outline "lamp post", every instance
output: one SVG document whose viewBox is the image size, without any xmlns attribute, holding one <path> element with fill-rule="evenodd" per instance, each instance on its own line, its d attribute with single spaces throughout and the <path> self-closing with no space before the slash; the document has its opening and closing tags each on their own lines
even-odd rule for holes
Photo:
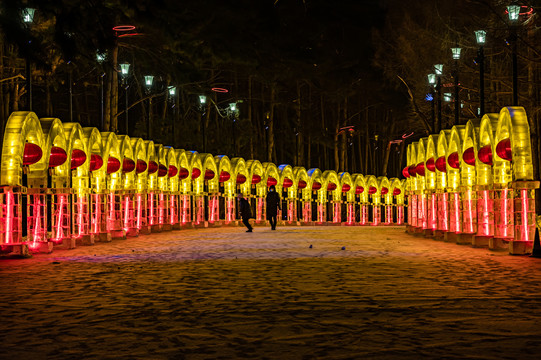
<svg viewBox="0 0 541 360">
<path fill-rule="evenodd" d="M 151 138 L 151 127 L 152 107 L 152 98 L 153 97 L 149 96 L 149 107 L 148 111 L 147 128 L 147 135 L 150 140 Z M 145 81 L 145 86 L 147 94 L 150 94 L 152 87 L 154 78 L 155 77 L 151 75 L 147 75 L 143 77 Z"/>
<path fill-rule="evenodd" d="M 518 106 L 518 78 L 517 69 L 518 65 L 517 52 L 517 31 L 516 27 L 519 19 L 521 6 L 514 4 L 507 6 L 508 14 L 509 19 L 511 24 L 511 33 L 510 40 L 512 48 L 512 61 L 513 101 L 513 106 Z"/>
<path fill-rule="evenodd" d="M 126 135 L 129 135 L 128 104 L 128 90 L 129 86 L 127 80 L 129 73 L 130 64 L 128 63 L 122 63 L 120 65 L 122 84 L 124 88 L 125 92 L 125 129 Z"/>
<path fill-rule="evenodd" d="M 434 67 L 436 77 L 436 81 L 437 103 L 437 127 L 440 131 L 442 127 L 442 105 L 441 84 L 441 77 L 443 73 L 443 64 L 435 64 Z"/>
<path fill-rule="evenodd" d="M 455 99 L 454 98 L 455 116 L 455 125 L 460 125 L 460 112 L 459 91 L 458 68 L 459 66 L 458 61 L 460 58 L 461 52 L 461 48 L 457 47 L 453 47 L 455 48 L 451 48 L 452 52 L 452 57 L 455 62 L 454 77 Z"/>
<path fill-rule="evenodd" d="M 235 125 L 237 114 L 238 116 L 237 103 L 235 102 L 231 102 L 233 103 L 229 103 L 229 112 L 232 118 L 232 125 L 233 145 L 234 149 L 233 150 L 233 156 L 236 156 L 237 145 L 236 136 Z"/>
<path fill-rule="evenodd" d="M 479 45 L 478 54 L 479 72 L 480 76 L 479 89 L 480 93 L 479 98 L 480 96 L 479 105 L 480 111 L 479 115 L 482 117 L 485 113 L 484 92 L 484 51 L 483 47 L 486 41 L 486 30 L 476 30 L 475 33 L 477 44 Z"/>
<path fill-rule="evenodd" d="M 431 101 L 431 117 L 433 129 L 433 133 L 439 133 L 437 125 L 438 125 L 437 122 L 435 114 L 435 92 L 434 88 L 435 88 L 437 82 L 436 79 L 436 74 L 428 74 L 428 82 L 430 86 L 430 97 L 429 99 L 427 94 L 427 100 Z"/>
<path fill-rule="evenodd" d="M 100 130 L 103 130 L 104 126 L 104 81 L 105 71 L 104 73 L 102 69 L 102 72 L 100 76 Z M 99 64 L 102 65 L 106 58 L 106 55 L 98 52 L 96 55 L 96 59 Z"/>
<path fill-rule="evenodd" d="M 169 86 L 168 89 L 169 94 L 169 98 L 172 102 L 173 103 L 172 107 L 173 111 L 172 128 L 172 140 L 171 142 L 173 147 L 175 147 L 176 133 L 175 129 L 176 115 L 176 106 L 175 102 L 176 88 L 175 86 Z"/>
<path fill-rule="evenodd" d="M 201 120 L 203 119 L 203 115 L 204 115 L 206 107 L 207 97 L 206 95 L 199 95 L 200 114 Z M 202 125 L 203 145 L 203 152 L 206 153 L 206 127 L 204 121 L 203 121 Z"/>
<path fill-rule="evenodd" d="M 32 111 L 32 90 L 31 71 L 30 50 L 29 48 L 26 57 L 26 85 L 27 91 L 28 107 L 29 111 Z M 22 12 L 23 21 L 29 29 L 33 21 L 35 12 L 35 8 L 25 8 Z"/>
</svg>

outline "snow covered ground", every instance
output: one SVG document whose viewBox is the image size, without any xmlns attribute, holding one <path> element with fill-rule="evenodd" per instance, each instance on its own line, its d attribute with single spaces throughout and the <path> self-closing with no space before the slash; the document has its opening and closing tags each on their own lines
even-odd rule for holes
<svg viewBox="0 0 541 360">
<path fill-rule="evenodd" d="M 279 227 L 277 231 L 256 227 L 253 233 L 245 233 L 242 228 L 226 228 L 187 230 L 157 234 L 35 256 L 29 260 L 0 260 L 0 359 L 384 359 L 541 359 L 541 260 L 495 252 L 406 235 L 403 227 Z"/>
</svg>

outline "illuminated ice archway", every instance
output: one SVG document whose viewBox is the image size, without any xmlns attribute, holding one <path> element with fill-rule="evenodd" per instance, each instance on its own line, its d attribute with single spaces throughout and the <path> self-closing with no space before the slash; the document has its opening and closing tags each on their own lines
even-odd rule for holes
<svg viewBox="0 0 541 360">
<path fill-rule="evenodd" d="M 318 168 L 312 168 L 307 171 L 310 181 L 309 185 L 315 197 L 313 200 L 315 200 L 317 209 L 316 222 L 320 224 L 326 222 L 327 212 L 326 206 L 327 200 L 327 182 L 323 179 L 321 170 Z"/>
<path fill-rule="evenodd" d="M 333 170 L 326 170 L 322 173 L 322 177 L 326 185 L 325 189 L 330 196 L 330 204 L 327 208 L 328 216 L 329 217 L 331 210 L 331 221 L 334 223 L 341 223 L 341 196 L 342 194 L 340 186 L 340 180 L 337 173 Z"/>
<path fill-rule="evenodd" d="M 340 190 L 342 193 L 342 197 L 345 198 L 345 202 L 341 205 L 346 208 L 341 210 L 345 216 L 344 220 L 346 224 L 351 225 L 355 224 L 355 206 L 356 194 L 355 189 L 354 182 L 351 176 L 348 172 L 342 172 L 338 174 L 340 179 Z"/>
<path fill-rule="evenodd" d="M 385 225 L 389 225 L 392 224 L 393 220 L 392 208 L 393 204 L 393 196 L 392 192 L 391 185 L 388 178 L 384 176 L 377 178 L 378 186 L 381 194 L 384 218 L 381 222 Z"/>
<path fill-rule="evenodd" d="M 122 210 L 123 186 L 122 179 L 123 175 L 122 171 L 123 157 L 121 150 L 121 145 L 115 133 L 109 132 L 102 132 L 102 141 L 104 166 L 106 170 L 106 175 L 108 195 L 107 208 L 107 230 L 113 239 L 117 238 L 122 239 L 126 237 L 123 221 L 123 208 Z"/>
<path fill-rule="evenodd" d="M 312 221 L 312 204 L 311 202 L 312 198 L 311 183 L 307 172 L 305 168 L 300 166 L 293 168 L 294 181 L 298 190 L 298 199 L 300 202 L 301 211 L 299 213 L 299 221 L 309 223 Z"/>
<path fill-rule="evenodd" d="M 175 149 L 178 167 L 179 187 L 179 197 L 180 219 L 180 226 L 190 223 L 192 218 L 192 203 L 191 199 L 192 183 L 192 167 L 185 150 L 181 149 Z"/>
<path fill-rule="evenodd" d="M 287 221 L 290 223 L 297 222 L 297 184 L 291 165 L 283 164 L 278 167 L 280 174 L 278 181 L 282 188 L 283 192 L 282 200 L 285 200 L 286 205 L 285 209 L 287 217 Z"/>
<path fill-rule="evenodd" d="M 371 199 L 372 217 L 372 225 L 379 225 L 381 222 L 381 198 L 380 185 L 375 176 L 369 174 L 365 179 L 368 190 L 368 193 Z"/>
<path fill-rule="evenodd" d="M 257 160 L 248 160 L 246 163 L 246 167 L 248 171 L 249 175 L 248 181 L 250 181 L 253 191 L 252 195 L 255 195 L 255 216 L 256 222 L 262 222 L 266 220 L 266 208 L 264 205 L 267 192 L 267 186 L 264 169 L 262 164 Z"/>
<path fill-rule="evenodd" d="M 273 163 L 267 162 L 262 163 L 264 175 L 262 181 L 267 187 L 267 188 L 273 185 L 276 187 L 276 191 L 281 195 L 282 185 L 280 182 L 280 173 L 278 167 Z"/>
<path fill-rule="evenodd" d="M 225 155 L 218 155 L 214 157 L 217 168 L 217 175 L 219 183 L 221 196 L 219 198 L 219 218 L 224 220 L 228 224 L 235 220 L 236 216 L 236 198 L 235 200 L 236 192 L 236 179 L 234 178 L 230 159 Z"/>
<path fill-rule="evenodd" d="M 449 195 L 446 190 L 448 182 L 447 179 L 447 173 L 449 166 L 447 162 L 448 145 L 451 135 L 451 129 L 440 130 L 436 145 L 435 165 L 436 185 L 436 199 L 437 213 L 438 215 L 436 221 L 436 233 L 438 236 L 442 236 L 449 231 Z"/>
<path fill-rule="evenodd" d="M 476 179 L 477 185 L 492 185 L 494 180 L 493 173 L 493 159 L 495 151 L 494 137 L 498 121 L 498 113 L 489 113 L 484 115 L 481 121 L 479 130 L 478 145 L 476 163 Z"/>
<path fill-rule="evenodd" d="M 404 187 L 406 183 L 405 179 L 401 181 L 398 177 L 389 179 L 390 187 L 390 191 L 394 199 L 394 206 L 396 210 L 395 213 L 396 218 L 395 223 L 397 225 L 403 225 L 404 221 L 405 191 Z"/>
<path fill-rule="evenodd" d="M 352 178 L 354 185 L 355 192 L 358 196 L 358 203 L 359 215 L 358 219 L 359 225 L 367 225 L 369 217 L 368 216 L 368 208 L 369 202 L 368 189 L 366 185 L 365 178 L 362 174 L 353 174 Z"/>
<path fill-rule="evenodd" d="M 133 150 L 133 159 L 135 163 L 135 192 L 133 196 L 134 198 L 134 226 L 137 230 L 138 233 L 148 234 L 151 230 L 148 225 L 148 220 L 147 213 L 148 209 L 147 205 L 148 177 L 148 160 L 147 147 L 143 139 L 139 138 L 130 138 L 131 145 Z"/>
<path fill-rule="evenodd" d="M 250 171 L 247 168 L 246 163 L 244 159 L 239 157 L 231 158 L 231 176 L 233 180 L 235 187 L 239 193 L 247 197 L 250 195 L 251 187 Z"/>
<path fill-rule="evenodd" d="M 449 231 L 452 235 L 462 233 L 462 215 L 460 209 L 461 198 L 459 190 L 461 184 L 460 165 L 462 158 L 463 141 L 465 133 L 465 125 L 454 125 L 451 131 L 447 149 L 447 189 L 449 200 Z M 456 239 L 449 238 L 453 241 Z"/>
</svg>

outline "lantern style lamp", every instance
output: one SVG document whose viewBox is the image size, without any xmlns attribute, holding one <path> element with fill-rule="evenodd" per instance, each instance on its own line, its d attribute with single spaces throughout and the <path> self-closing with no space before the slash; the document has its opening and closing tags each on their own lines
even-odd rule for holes
<svg viewBox="0 0 541 360">
<path fill-rule="evenodd" d="M 443 64 L 436 64 L 435 66 L 434 64 L 435 74 L 438 75 L 442 75 L 443 71 Z"/>
<path fill-rule="evenodd" d="M 235 112 L 237 109 L 237 104 L 234 102 L 230 103 L 229 102 L 229 107 L 231 112 Z"/>
<path fill-rule="evenodd" d="M 449 102 L 452 100 L 452 94 L 450 93 L 445 93 L 443 94 L 444 96 L 444 101 Z"/>
<path fill-rule="evenodd" d="M 124 64 L 120 64 L 121 75 L 124 79 L 128 76 L 129 72 L 130 64 L 128 63 L 122 63 Z"/>
<path fill-rule="evenodd" d="M 484 30 L 476 30 L 478 31 L 474 31 L 476 38 L 477 44 L 481 46 L 482 46 L 485 44 L 486 40 L 486 31 Z"/>
<path fill-rule="evenodd" d="M 507 6 L 508 16 L 510 21 L 516 21 L 519 19 L 520 11 L 521 6 L 514 4 L 512 5 Z"/>
<path fill-rule="evenodd" d="M 102 64 L 105 60 L 106 59 L 106 55 L 102 53 L 99 53 L 99 51 L 96 55 L 96 59 L 98 63 Z"/>
<path fill-rule="evenodd" d="M 154 78 L 154 76 L 150 75 L 145 75 L 147 76 L 144 76 L 145 81 L 145 85 L 150 91 L 150 87 L 151 89 L 153 84 Z"/>
<path fill-rule="evenodd" d="M 201 105 L 202 105 L 206 104 L 207 100 L 207 96 L 205 95 L 199 95 L 199 100 Z"/>
<path fill-rule="evenodd" d="M 453 48 L 451 48 L 452 52 L 452 58 L 455 60 L 459 60 L 461 55 L 461 48 L 457 47 Z"/>
<path fill-rule="evenodd" d="M 436 74 L 428 74 L 428 83 L 433 86 L 434 85 L 436 84 Z"/>
<path fill-rule="evenodd" d="M 33 8 L 25 8 L 22 12 L 23 21 L 24 23 L 29 24 L 33 23 L 34 16 L 35 12 L 35 9 Z"/>
</svg>

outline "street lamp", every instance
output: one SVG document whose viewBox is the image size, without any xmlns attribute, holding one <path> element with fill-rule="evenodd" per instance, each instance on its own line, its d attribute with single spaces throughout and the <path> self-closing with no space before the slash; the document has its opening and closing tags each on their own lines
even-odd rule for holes
<svg viewBox="0 0 541 360">
<path fill-rule="evenodd" d="M 104 126 L 104 80 L 105 72 L 102 71 L 101 75 L 100 76 L 100 112 L 101 128 L 99 129 L 103 130 Z M 98 52 L 96 55 L 96 59 L 99 64 L 101 65 L 105 62 L 106 58 L 106 55 Z"/>
<path fill-rule="evenodd" d="M 512 48 L 512 54 L 513 92 L 513 106 L 518 106 L 518 70 L 517 47 L 517 31 L 516 27 L 519 19 L 521 6 L 514 4 L 511 5 L 507 6 L 508 16 L 511 23 L 511 31 L 510 40 Z"/>
<path fill-rule="evenodd" d="M 120 66 L 122 83 L 124 87 L 125 93 L 125 127 L 126 135 L 129 135 L 128 108 L 128 90 L 129 86 L 127 82 L 127 79 L 129 75 L 130 64 L 128 63 L 121 63 Z"/>
<path fill-rule="evenodd" d="M 461 48 L 457 47 L 453 47 L 455 48 L 451 48 L 453 61 L 454 59 L 455 61 L 455 67 L 453 77 L 454 77 L 455 97 L 454 101 L 455 109 L 455 125 L 460 125 L 460 119 L 459 115 L 460 111 L 459 102 L 459 92 L 458 69 L 458 65 L 459 67 L 458 61 L 460 58 L 461 52 Z"/>
<path fill-rule="evenodd" d="M 177 110 L 175 102 L 176 88 L 175 86 L 169 86 L 168 88 L 169 98 L 172 102 L 173 103 L 172 107 L 173 111 L 172 128 L 172 146 L 175 147 L 176 143 L 175 144 L 176 136 L 175 126 L 176 120 L 176 110 Z"/>
<path fill-rule="evenodd" d="M 449 102 L 452 101 L 452 94 L 450 93 L 444 93 L 443 96 L 443 98 L 445 102 Z"/>
<path fill-rule="evenodd" d="M 26 85 L 27 91 L 28 107 L 29 111 L 32 111 L 32 91 L 31 72 L 30 49 L 28 45 L 28 51 L 26 57 Z M 35 10 L 34 8 L 25 8 L 22 12 L 22 19 L 29 29 L 34 19 Z M 30 45 L 30 40 L 29 43 Z"/>
<path fill-rule="evenodd" d="M 151 138 L 151 127 L 152 107 L 152 98 L 153 97 L 149 96 L 149 107 L 148 111 L 147 128 L 147 135 L 150 140 Z M 144 78 L 146 90 L 146 94 L 150 94 L 152 87 L 154 79 L 154 76 L 150 75 L 145 75 Z"/>
<path fill-rule="evenodd" d="M 483 116 L 485 112 L 484 95 L 484 45 L 486 41 L 486 30 L 476 30 L 475 33 L 477 44 L 479 45 L 478 54 L 479 71 L 480 77 L 479 87 L 480 91 L 480 116 Z"/>
<path fill-rule="evenodd" d="M 233 103 L 229 103 L 229 113 L 231 117 L 232 115 L 232 124 L 233 144 L 234 147 L 233 152 L 233 156 L 236 156 L 237 151 L 237 145 L 236 136 L 235 125 L 237 114 L 238 116 L 237 103 L 235 102 L 231 102 Z"/>
<path fill-rule="evenodd" d="M 203 152 L 206 153 L 206 125 L 204 121 L 202 119 L 205 112 L 207 100 L 207 96 L 205 95 L 199 95 L 199 102 L 200 110 L 199 114 L 200 118 L 200 125 L 202 121 L 203 121 L 202 125 L 203 145 Z"/>
<path fill-rule="evenodd" d="M 436 78 L 436 74 L 431 73 L 433 74 L 428 74 L 428 82 L 430 86 L 430 96 L 427 96 L 427 100 L 431 102 L 431 111 L 432 109 L 431 116 L 432 114 L 431 120 L 432 118 L 433 133 L 438 133 L 437 125 L 436 121 L 435 112 L 435 105 L 434 86 L 435 88 L 437 82 Z"/>
<path fill-rule="evenodd" d="M 441 130 L 442 126 L 442 105 L 441 84 L 441 76 L 443 73 L 443 64 L 435 64 L 434 67 L 435 74 L 437 78 L 437 82 L 435 87 L 437 94 L 437 130 Z"/>
</svg>

